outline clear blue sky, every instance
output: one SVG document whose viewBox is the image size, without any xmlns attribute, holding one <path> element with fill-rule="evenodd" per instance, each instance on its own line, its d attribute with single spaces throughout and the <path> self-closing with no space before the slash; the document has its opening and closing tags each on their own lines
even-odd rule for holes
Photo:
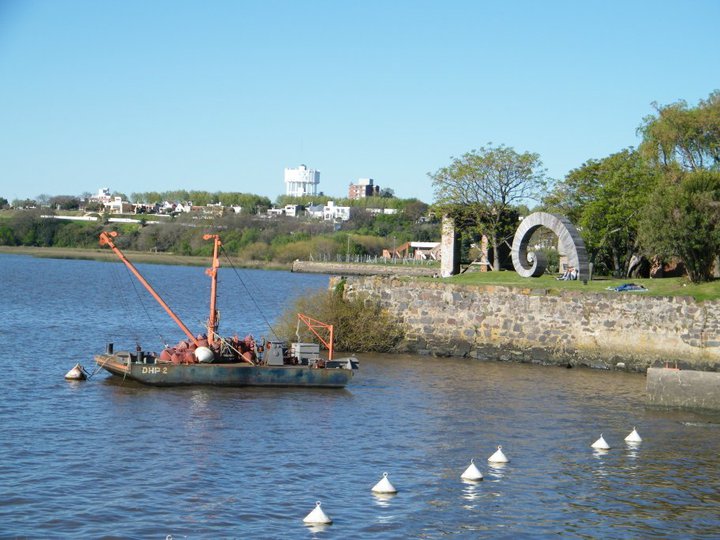
<svg viewBox="0 0 720 540">
<path fill-rule="evenodd" d="M 234 0 L 0 0 L 0 195 L 10 200 L 40 195 L 78 195 L 105 187 L 125 193 L 179 189 L 250 192 L 274 198 L 284 192 L 283 169 L 303 164 L 321 171 L 320 189 L 330 196 L 346 196 L 349 182 L 368 176 L 400 197 L 434 200 L 428 175 L 465 152 L 490 142 L 540 154 L 550 176 L 559 179 L 590 158 L 601 158 L 639 142 L 635 131 L 655 101 L 663 105 L 683 98 L 693 106 L 720 86 L 720 1 L 574 1 Z"/>
</svg>

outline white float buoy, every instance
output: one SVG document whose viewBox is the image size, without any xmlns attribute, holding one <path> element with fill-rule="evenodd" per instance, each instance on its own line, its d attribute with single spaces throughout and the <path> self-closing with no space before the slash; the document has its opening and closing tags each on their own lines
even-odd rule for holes
<svg viewBox="0 0 720 540">
<path fill-rule="evenodd" d="M 384 471 L 383 478 L 370 490 L 374 493 L 385 494 L 396 494 L 397 490 L 388 479 L 388 473 Z"/>
<path fill-rule="evenodd" d="M 605 440 L 602 433 L 601 433 L 600 437 L 590 446 L 593 448 L 599 450 L 608 450 L 611 448 Z"/>
<path fill-rule="evenodd" d="M 508 463 L 509 460 L 502 451 L 502 446 L 498 446 L 496 451 L 493 455 L 488 458 L 488 462 L 493 463 Z"/>
<path fill-rule="evenodd" d="M 317 500 L 316 507 L 303 519 L 304 523 L 309 524 L 331 524 L 332 520 L 325 514 L 321 507 L 321 502 Z"/>
<path fill-rule="evenodd" d="M 209 348 L 204 346 L 201 346 L 196 348 L 194 352 L 195 358 L 201 363 L 205 363 L 210 362 L 214 359 L 214 355 L 213 351 Z"/>
<path fill-rule="evenodd" d="M 479 481 L 483 480 L 483 476 L 474 463 L 474 459 L 471 459 L 471 463 L 466 469 L 461 476 L 461 479 L 465 480 L 474 481 Z"/>
<path fill-rule="evenodd" d="M 86 376 L 84 368 L 78 363 L 69 371 L 65 374 L 65 379 L 70 380 L 85 380 Z"/>
<path fill-rule="evenodd" d="M 633 427 L 633 429 L 631 433 L 625 438 L 625 441 L 629 443 L 638 443 L 642 442 L 642 439 L 638 433 L 635 427 Z"/>
</svg>

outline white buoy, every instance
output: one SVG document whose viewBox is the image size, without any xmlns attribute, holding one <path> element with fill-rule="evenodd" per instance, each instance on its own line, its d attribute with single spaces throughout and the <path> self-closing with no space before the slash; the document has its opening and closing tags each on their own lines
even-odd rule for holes
<svg viewBox="0 0 720 540">
<path fill-rule="evenodd" d="M 502 451 L 502 446 L 498 446 L 496 451 L 493 455 L 488 458 L 488 462 L 493 463 L 508 463 L 509 460 Z"/>
<path fill-rule="evenodd" d="M 211 362 L 214 358 L 214 352 L 209 348 L 204 346 L 200 346 L 195 349 L 194 354 L 199 363 L 204 363 Z"/>
<path fill-rule="evenodd" d="M 608 450 L 611 448 L 610 447 L 603 437 L 602 433 L 599 438 L 591 445 L 591 447 L 597 450 Z"/>
<path fill-rule="evenodd" d="M 396 494 L 397 490 L 388 479 L 388 473 L 384 471 L 383 478 L 370 490 L 374 493 L 385 494 Z"/>
<path fill-rule="evenodd" d="M 78 363 L 69 371 L 65 374 L 65 379 L 70 380 L 86 380 L 86 375 L 83 367 Z"/>
<path fill-rule="evenodd" d="M 321 507 L 321 502 L 317 500 L 316 507 L 303 519 L 304 523 L 316 525 L 317 524 L 331 524 L 332 520 L 325 514 Z"/>
<path fill-rule="evenodd" d="M 631 433 L 625 438 L 625 441 L 629 443 L 638 443 L 642 442 L 642 439 L 637 431 L 635 427 L 633 427 L 633 429 Z"/>
<path fill-rule="evenodd" d="M 479 481 L 483 480 L 483 476 L 474 463 L 474 459 L 471 459 L 471 463 L 466 469 L 461 476 L 461 479 L 471 481 Z"/>
</svg>

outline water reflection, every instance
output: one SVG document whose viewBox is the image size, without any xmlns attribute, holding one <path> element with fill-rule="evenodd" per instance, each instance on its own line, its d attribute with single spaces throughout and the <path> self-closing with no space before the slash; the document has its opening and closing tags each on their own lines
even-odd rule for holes
<svg viewBox="0 0 720 540">
<path fill-rule="evenodd" d="M 305 526 L 310 533 L 317 535 L 329 531 L 331 525 L 319 524 L 306 524 Z M 318 536 L 313 536 L 314 538 Z"/>
<path fill-rule="evenodd" d="M 473 503 L 481 497 L 481 493 L 479 490 L 479 485 L 480 481 L 462 480 L 463 484 L 465 484 L 462 490 L 462 498 L 469 503 Z M 476 504 L 465 504 L 463 507 L 467 510 L 471 510 L 475 508 Z"/>
<path fill-rule="evenodd" d="M 488 468 L 488 472 L 487 476 L 489 477 L 491 482 L 497 482 L 503 479 L 509 470 L 509 466 L 504 463 L 491 463 Z"/>
<path fill-rule="evenodd" d="M 397 496 L 394 494 L 388 494 L 372 493 L 373 498 L 376 505 L 381 508 L 390 508 L 390 502 Z"/>
</svg>

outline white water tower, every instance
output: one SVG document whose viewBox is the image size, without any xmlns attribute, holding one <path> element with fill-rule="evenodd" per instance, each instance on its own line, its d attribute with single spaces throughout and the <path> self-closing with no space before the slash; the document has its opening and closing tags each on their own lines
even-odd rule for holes
<svg viewBox="0 0 720 540">
<path fill-rule="evenodd" d="M 286 196 L 302 197 L 308 195 L 317 196 L 317 189 L 320 179 L 320 172 L 313 169 L 308 169 L 305 165 L 301 165 L 297 168 L 284 168 L 284 179 L 286 187 Z"/>
</svg>

